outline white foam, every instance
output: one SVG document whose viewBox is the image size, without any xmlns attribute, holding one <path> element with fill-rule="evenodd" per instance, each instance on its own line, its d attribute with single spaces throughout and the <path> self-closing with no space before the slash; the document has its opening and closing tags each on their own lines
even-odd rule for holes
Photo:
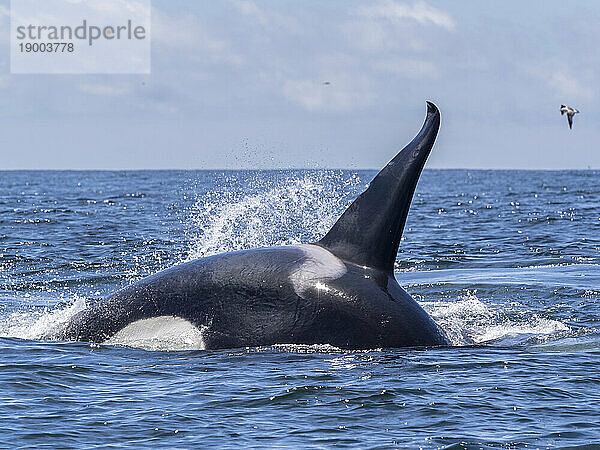
<svg viewBox="0 0 600 450">
<path fill-rule="evenodd" d="M 536 336 L 552 334 L 561 331 L 565 331 L 569 329 L 565 324 L 555 320 L 542 318 L 535 316 L 530 319 L 528 323 L 518 323 L 516 324 L 506 323 L 488 327 L 482 335 L 478 336 L 477 342 L 486 342 L 495 341 L 512 336 L 525 335 L 536 335 Z"/>
<path fill-rule="evenodd" d="M 297 353 L 308 353 L 306 354 L 315 353 L 334 353 L 343 352 L 344 350 L 329 344 L 276 344 L 270 347 L 264 347 L 264 349 L 268 349 L 272 348 L 280 350 L 284 352 Z"/>
<path fill-rule="evenodd" d="M 445 302 L 419 302 L 443 329 L 453 345 L 464 345 L 488 343 L 510 338 L 519 337 L 523 340 L 532 335 L 550 335 L 555 333 L 569 330 L 568 326 L 559 321 L 540 317 L 536 314 L 528 315 L 519 314 L 518 317 L 511 317 L 507 315 L 505 310 L 497 310 L 488 306 L 478 299 L 474 292 L 469 292 L 455 301 Z"/>
<path fill-rule="evenodd" d="M 128 325 L 119 331 L 103 343 L 110 345 L 118 345 L 139 348 L 147 350 L 163 351 L 203 350 L 206 348 L 203 336 L 202 331 L 188 321 L 180 317 L 168 316 L 159 316 L 153 318 L 138 320 Z"/>
<path fill-rule="evenodd" d="M 0 336 L 34 340 L 51 338 L 76 314 L 86 308 L 86 299 L 79 297 L 75 297 L 67 306 L 61 306 L 54 309 L 30 310 L 13 312 L 4 318 L 0 323 Z"/>
<path fill-rule="evenodd" d="M 297 269 L 293 270 L 290 275 L 290 279 L 296 293 L 301 297 L 308 288 L 323 286 L 323 282 L 339 278 L 344 275 L 347 271 L 345 264 L 338 258 L 326 249 L 315 245 L 307 244 L 293 246 L 303 251 L 304 257 Z"/>
</svg>

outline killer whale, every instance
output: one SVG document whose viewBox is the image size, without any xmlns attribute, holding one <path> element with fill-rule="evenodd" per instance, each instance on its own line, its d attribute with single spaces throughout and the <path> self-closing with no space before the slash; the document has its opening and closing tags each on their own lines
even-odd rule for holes
<svg viewBox="0 0 600 450">
<path fill-rule="evenodd" d="M 354 349 L 450 345 L 444 332 L 416 301 L 397 282 L 394 275 L 394 264 L 406 219 L 418 179 L 435 141 L 440 123 L 440 112 L 433 103 L 428 102 L 426 119 L 418 135 L 386 165 L 371 182 L 369 186 L 347 209 L 323 238 L 311 244 L 253 249 L 215 255 L 187 262 L 161 271 L 115 293 L 73 316 L 55 338 L 64 340 L 113 343 L 116 337 L 143 329 L 159 332 L 171 323 L 183 325 L 201 341 L 201 348 L 213 349 L 284 344 L 329 344 L 339 348 Z"/>
</svg>

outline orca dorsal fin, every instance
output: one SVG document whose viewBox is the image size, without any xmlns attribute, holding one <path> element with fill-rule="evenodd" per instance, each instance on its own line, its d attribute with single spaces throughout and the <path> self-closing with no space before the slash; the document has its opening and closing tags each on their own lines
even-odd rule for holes
<svg viewBox="0 0 600 450">
<path fill-rule="evenodd" d="M 422 170 L 435 141 L 440 123 L 440 114 L 438 109 L 432 102 L 427 102 L 427 114 L 424 124 L 416 137 L 385 166 L 371 182 L 369 186 L 348 208 L 323 238 L 315 244 L 327 249 L 342 259 L 356 264 L 374 268 L 392 274 L 399 244 L 416 185 Z"/>
</svg>

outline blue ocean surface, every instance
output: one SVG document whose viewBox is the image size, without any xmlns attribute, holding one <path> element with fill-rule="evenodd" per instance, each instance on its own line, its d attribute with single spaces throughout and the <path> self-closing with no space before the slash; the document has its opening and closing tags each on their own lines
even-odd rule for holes
<svg viewBox="0 0 600 450">
<path fill-rule="evenodd" d="M 441 349 L 376 349 L 349 352 L 328 346 L 280 346 L 216 351 L 201 350 L 184 336 L 168 341 L 115 342 L 111 345 L 44 341 L 40 338 L 94 301 L 159 270 L 188 260 L 230 250 L 313 241 L 321 237 L 376 173 L 372 171 L 296 170 L 280 171 L 2 171 L 0 179 L 0 446 L 30 448 L 91 447 L 297 447 L 552 448 L 600 445 L 600 171 L 505 171 L 425 170 L 418 185 L 394 269 L 399 283 L 437 320 L 454 345 Z"/>
</svg>

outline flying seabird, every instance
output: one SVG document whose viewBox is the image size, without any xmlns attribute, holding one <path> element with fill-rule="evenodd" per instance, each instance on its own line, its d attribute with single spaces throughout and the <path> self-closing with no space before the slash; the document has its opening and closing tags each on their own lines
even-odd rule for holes
<svg viewBox="0 0 600 450">
<path fill-rule="evenodd" d="M 579 111 L 578 110 L 571 107 L 563 104 L 560 108 L 561 115 L 567 114 L 567 117 L 570 129 L 572 129 L 573 120 L 573 116 L 577 113 L 579 113 Z"/>
</svg>

